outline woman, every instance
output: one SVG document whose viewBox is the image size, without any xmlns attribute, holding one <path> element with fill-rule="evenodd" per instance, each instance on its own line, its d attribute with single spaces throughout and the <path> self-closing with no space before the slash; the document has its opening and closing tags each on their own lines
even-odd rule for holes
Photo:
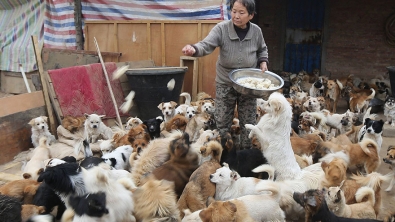
<svg viewBox="0 0 395 222">
<path fill-rule="evenodd" d="M 182 50 L 183 54 L 189 56 L 199 57 L 207 55 L 213 52 L 216 47 L 220 47 L 219 56 L 216 65 L 216 83 L 215 118 L 221 135 L 229 131 L 233 120 L 235 106 L 238 105 L 238 115 L 240 122 L 241 132 L 240 143 L 241 149 L 251 148 L 251 142 L 248 137 L 248 133 L 244 125 L 248 123 L 256 124 L 256 99 L 248 96 L 242 95 L 234 90 L 228 75 L 232 70 L 242 68 L 255 68 L 259 67 L 262 71 L 266 71 L 268 62 L 268 51 L 260 28 L 256 25 L 250 22 L 255 13 L 255 0 L 232 0 L 230 4 L 231 12 L 231 20 L 218 23 L 210 32 L 205 39 L 193 45 L 186 45 Z"/>
</svg>

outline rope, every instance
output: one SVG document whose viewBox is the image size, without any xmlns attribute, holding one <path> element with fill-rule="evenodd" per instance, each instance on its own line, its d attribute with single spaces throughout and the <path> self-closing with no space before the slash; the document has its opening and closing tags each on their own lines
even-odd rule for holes
<svg viewBox="0 0 395 222">
<path fill-rule="evenodd" d="M 392 13 L 387 19 L 385 25 L 385 34 L 387 38 L 387 43 L 392 46 L 395 47 L 395 33 L 391 33 L 391 26 L 394 26 L 395 28 L 395 13 Z"/>
</svg>

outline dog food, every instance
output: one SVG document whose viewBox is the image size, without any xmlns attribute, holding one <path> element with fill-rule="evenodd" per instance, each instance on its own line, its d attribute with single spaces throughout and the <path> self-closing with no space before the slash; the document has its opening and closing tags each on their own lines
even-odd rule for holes
<svg viewBox="0 0 395 222">
<path fill-rule="evenodd" d="M 238 78 L 235 82 L 245 87 L 256 89 L 261 89 L 259 90 L 266 89 L 274 89 L 278 86 L 273 85 L 270 79 L 264 78 L 248 77 L 244 77 L 242 78 Z"/>
</svg>

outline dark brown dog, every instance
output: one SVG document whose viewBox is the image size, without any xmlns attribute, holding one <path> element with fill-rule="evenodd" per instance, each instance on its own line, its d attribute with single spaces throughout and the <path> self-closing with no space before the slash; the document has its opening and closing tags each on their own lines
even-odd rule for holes
<svg viewBox="0 0 395 222">
<path fill-rule="evenodd" d="M 191 175 L 198 167 L 199 158 L 197 152 L 190 149 L 189 135 L 185 132 L 182 137 L 174 140 L 171 142 L 169 147 L 170 159 L 162 165 L 154 170 L 152 173 L 158 180 L 164 179 L 169 181 L 173 181 L 175 185 L 175 190 L 178 199 L 180 197 L 186 185 L 189 181 Z"/>
<path fill-rule="evenodd" d="M 340 86 L 338 85 L 338 81 L 332 80 L 328 80 L 327 85 L 326 84 L 327 88 L 326 94 L 325 96 L 327 100 L 327 107 L 332 113 L 336 113 L 337 105 L 338 102 L 340 98 L 341 90 Z M 340 81 L 339 83 L 341 84 Z"/>
<path fill-rule="evenodd" d="M 140 138 L 142 139 L 134 139 L 132 144 L 133 150 L 133 152 L 135 152 L 139 153 L 144 149 L 146 148 L 149 142 L 150 141 L 144 138 Z"/>
<path fill-rule="evenodd" d="M 177 203 L 179 209 L 181 213 L 181 218 L 185 217 L 184 216 L 184 210 L 188 209 L 192 212 L 205 208 L 207 199 L 210 197 L 214 197 L 216 188 L 214 183 L 211 182 L 209 178 L 211 174 L 215 173 L 216 170 L 222 166 L 219 163 L 221 157 L 222 151 L 222 147 L 220 143 L 216 141 L 210 141 L 199 149 L 203 157 L 211 155 L 212 159 L 203 163 L 199 168 L 194 171 L 189 180 L 183 191 L 181 196 Z"/>
</svg>

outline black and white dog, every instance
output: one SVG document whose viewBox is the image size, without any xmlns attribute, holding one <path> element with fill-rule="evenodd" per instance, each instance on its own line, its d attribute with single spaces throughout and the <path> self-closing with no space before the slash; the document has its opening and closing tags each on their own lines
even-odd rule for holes
<svg viewBox="0 0 395 222">
<path fill-rule="evenodd" d="M 104 215 L 109 213 L 108 209 L 106 207 L 106 194 L 103 192 L 99 192 L 95 193 L 89 193 L 85 195 L 81 196 L 70 196 L 69 199 L 69 205 L 70 203 L 72 209 L 74 210 L 75 214 L 73 221 L 95 221 L 94 217 L 95 218 L 100 218 Z"/>
<path fill-rule="evenodd" d="M 380 151 L 382 144 L 383 141 L 382 136 L 384 121 L 382 120 L 374 120 L 369 118 L 365 118 L 364 123 L 364 124 L 361 128 L 358 135 L 358 142 L 360 142 L 365 138 L 369 138 L 375 141 L 378 145 L 378 151 Z"/>
<path fill-rule="evenodd" d="M 117 148 L 113 151 L 109 153 L 104 154 L 102 157 L 103 161 L 112 167 L 116 169 L 121 170 L 119 169 L 125 170 L 129 168 L 129 158 L 132 152 L 133 152 L 133 148 L 129 145 L 124 145 Z"/>
</svg>

